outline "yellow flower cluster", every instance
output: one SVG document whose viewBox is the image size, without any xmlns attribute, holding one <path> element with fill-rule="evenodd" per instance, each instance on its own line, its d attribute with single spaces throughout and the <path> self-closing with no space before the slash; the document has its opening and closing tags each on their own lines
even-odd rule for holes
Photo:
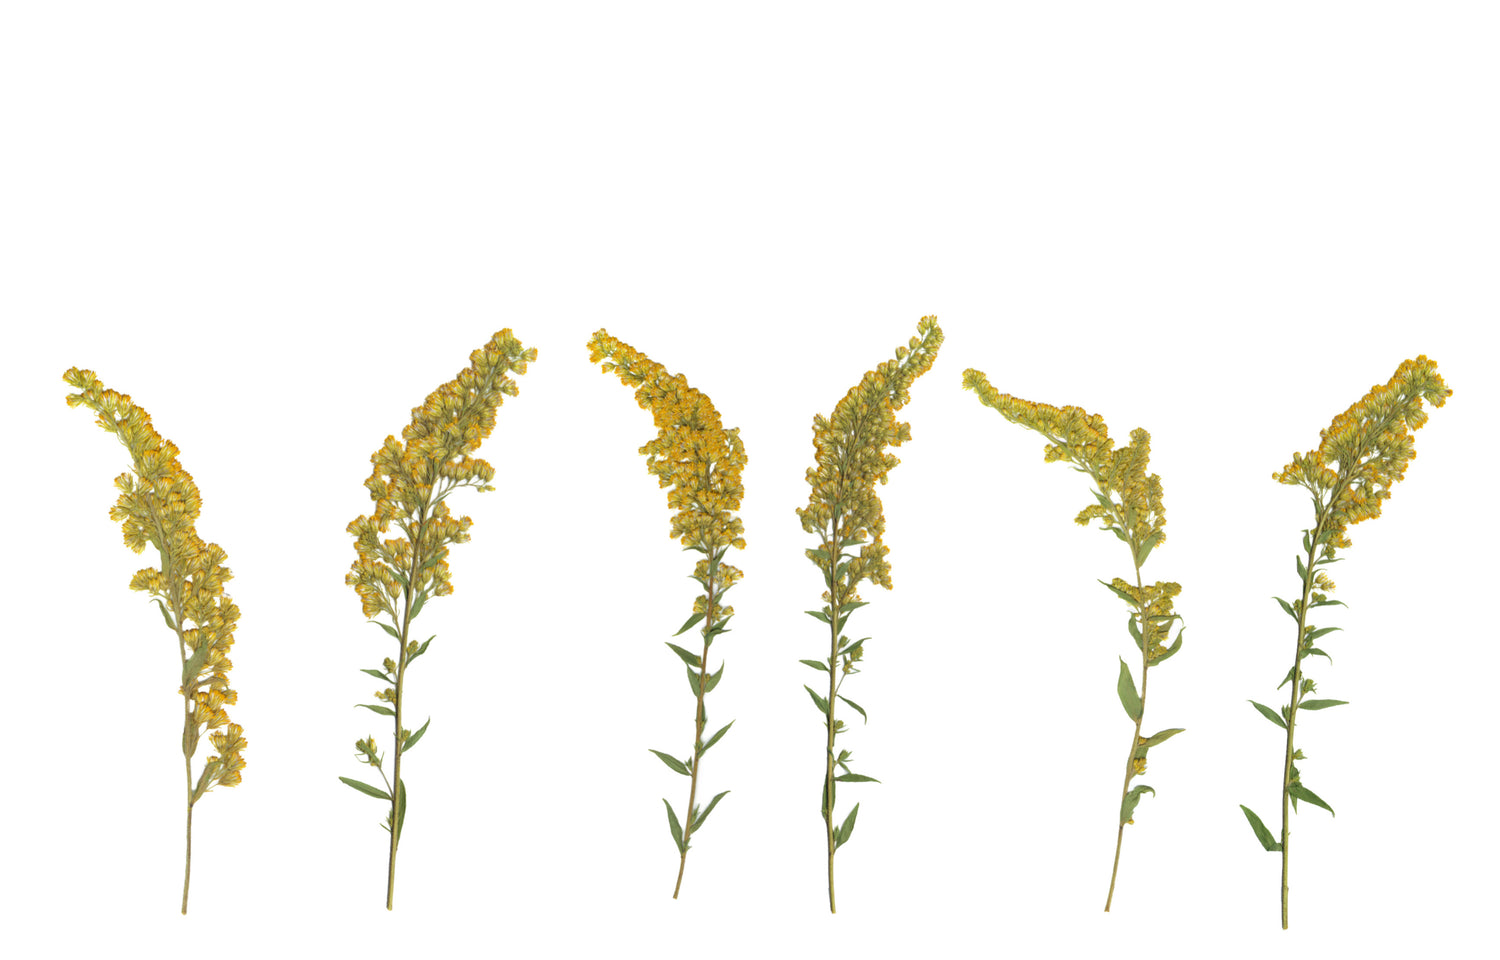
<svg viewBox="0 0 1500 960">
<path fill-rule="evenodd" d="M 1278 482 L 1303 486 L 1315 496 L 1323 531 L 1331 531 L 1330 544 L 1335 547 L 1348 547 L 1347 526 L 1381 515 L 1381 501 L 1390 497 L 1390 487 L 1403 478 L 1407 465 L 1416 456 L 1412 431 L 1420 428 L 1429 420 L 1422 401 L 1441 407 L 1452 393 L 1437 370 L 1434 362 L 1422 355 L 1403 361 L 1386 385 L 1378 385 L 1321 431 L 1320 447 L 1305 454 L 1294 454 L 1292 462 L 1273 476 Z"/>
<path fill-rule="evenodd" d="M 405 597 L 408 607 L 418 595 L 442 596 L 452 593 L 446 545 L 468 541 L 469 517 L 453 518 L 443 500 L 456 488 L 468 485 L 487 492 L 495 471 L 489 463 L 470 456 L 493 431 L 497 411 L 505 395 L 517 395 L 517 385 L 508 373 L 525 374 L 528 363 L 536 359 L 536 348 L 524 349 L 508 327 L 470 355 L 470 363 L 456 378 L 433 391 L 420 407 L 413 408 L 411 423 L 404 429 L 402 442 L 390 436 L 370 458 L 374 469 L 365 484 L 377 506 L 371 515 L 358 517 L 348 525 L 358 556 L 345 580 L 359 595 L 366 618 L 385 612 L 397 620 L 397 604 Z M 380 539 L 393 523 L 401 530 L 403 537 Z"/>
<path fill-rule="evenodd" d="M 934 315 L 921 318 L 915 335 L 889 359 L 870 371 L 837 404 L 830 418 L 816 415 L 813 424 L 816 466 L 807 470 L 806 479 L 811 488 L 808 507 L 796 510 L 805 531 L 821 535 L 824 553 L 831 557 L 848 544 L 865 541 L 822 597 L 827 603 L 841 605 L 859 599 L 854 587 L 865 578 L 891 589 L 890 567 L 882 537 L 886 525 L 882 505 L 874 489 L 876 482 L 886 483 L 889 471 L 901 462 L 885 449 L 911 439 L 910 423 L 897 422 L 894 413 L 910 400 L 909 389 L 914 380 L 931 368 L 944 337 Z M 807 550 L 808 558 L 823 566 L 816 550 Z"/>
<path fill-rule="evenodd" d="M 1096 518 L 1139 552 L 1147 544 L 1146 552 L 1165 541 L 1165 517 L 1160 476 L 1146 474 L 1150 451 L 1150 434 L 1140 427 L 1131 432 L 1131 443 L 1116 451 L 1103 419 L 1074 406 L 1059 407 L 1019 399 L 996 391 L 982 372 L 971 368 L 963 373 L 963 388 L 974 390 L 983 404 L 999 411 L 1007 420 L 1039 432 L 1049 441 L 1045 448 L 1045 462 L 1067 461 L 1091 475 L 1098 485 L 1097 502 L 1079 513 L 1074 521 L 1083 526 Z"/>
<path fill-rule="evenodd" d="M 237 703 L 237 692 L 229 687 L 230 650 L 240 612 L 222 587 L 232 577 L 222 548 L 199 538 L 194 525 L 201 509 L 201 496 L 192 478 L 177 460 L 179 449 L 156 433 L 148 413 L 125 395 L 106 388 L 92 370 L 69 369 L 64 375 L 65 383 L 81 392 L 66 397 L 69 407 L 83 405 L 96 413 L 98 425 L 116 435 L 132 457 L 134 473 L 122 473 L 114 482 L 121 493 L 109 516 L 122 524 L 125 544 L 139 555 L 149 542 L 160 553 L 161 567 L 138 570 L 129 587 L 155 596 L 168 625 L 179 637 L 184 664 L 180 694 L 192 701 L 185 720 L 183 750 L 191 758 L 203 730 L 228 729 L 210 737 L 219 756 L 210 757 L 191 798 L 195 800 L 215 784 L 228 787 L 239 783 L 245 762 L 240 754 L 246 744 L 241 726 L 231 723 L 223 707 Z"/>
<path fill-rule="evenodd" d="M 1181 593 L 1181 584 L 1159 581 L 1139 588 L 1120 578 L 1114 578 L 1111 585 L 1117 593 L 1127 596 L 1140 611 L 1142 643 L 1148 665 L 1174 653 L 1180 644 L 1180 638 L 1171 648 L 1164 645 L 1170 634 L 1171 623 L 1176 618 L 1173 612 L 1173 599 Z"/>
<path fill-rule="evenodd" d="M 690 386 L 684 376 L 672 374 L 637 349 L 613 337 L 601 328 L 587 342 L 591 362 L 600 363 L 603 374 L 614 373 L 624 385 L 636 387 L 635 397 L 640 407 L 651 410 L 659 434 L 638 450 L 647 457 L 647 469 L 668 492 L 668 506 L 677 511 L 671 522 L 670 537 L 707 554 L 697 565 L 694 576 L 707 585 L 711 558 L 725 547 L 744 548 L 743 523 L 733 512 L 739 508 L 744 492 L 740 476 L 747 460 L 738 428 L 724 430 L 719 413 L 707 396 Z M 719 607 L 717 597 L 742 577 L 742 570 L 721 562 L 715 567 L 715 597 L 698 596 L 693 611 L 715 622 L 734 614 L 732 606 Z"/>
</svg>

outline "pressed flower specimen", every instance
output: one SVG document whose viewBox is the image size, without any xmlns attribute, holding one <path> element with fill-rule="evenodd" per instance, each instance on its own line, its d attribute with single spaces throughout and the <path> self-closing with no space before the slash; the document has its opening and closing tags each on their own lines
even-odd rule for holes
<svg viewBox="0 0 1500 960">
<path fill-rule="evenodd" d="M 680 820 L 670 802 L 664 798 L 670 832 L 680 858 L 673 898 L 679 896 L 690 840 L 728 791 L 719 792 L 703 808 L 695 801 L 703 756 L 728 732 L 733 720 L 706 739 L 705 697 L 721 680 L 724 666 L 710 673 L 708 663 L 709 649 L 715 638 L 729 631 L 727 625 L 735 610 L 722 602 L 723 595 L 741 579 L 742 571 L 722 561 L 729 547 L 745 548 L 742 521 L 734 515 L 743 497 L 741 475 L 746 459 L 738 428 L 724 429 L 718 412 L 708 397 L 634 348 L 599 329 L 588 342 L 591 362 L 602 363 L 602 372 L 616 374 L 624 385 L 636 387 L 635 397 L 642 408 L 651 410 L 659 435 L 638 450 L 647 457 L 647 469 L 668 492 L 668 506 L 677 510 L 672 520 L 670 536 L 701 555 L 691 576 L 703 589 L 694 601 L 692 614 L 677 632 L 677 636 L 696 626 L 703 642 L 698 653 L 668 642 L 669 649 L 686 664 L 687 677 L 696 702 L 693 747 L 683 759 L 663 751 L 651 750 L 669 769 L 690 779 L 686 821 Z"/>
<path fill-rule="evenodd" d="M 865 579 L 891 589 L 891 570 L 882 538 L 885 528 L 883 508 L 874 488 L 876 482 L 885 483 L 899 459 L 885 450 L 911 439 L 910 423 L 898 423 L 893 414 L 908 402 L 910 385 L 931 367 L 944 337 L 934 316 L 921 318 L 915 335 L 889 359 L 870 371 L 838 402 L 830 416 L 814 415 L 813 426 L 816 465 L 805 476 L 812 489 L 807 507 L 796 509 L 804 530 L 818 537 L 818 546 L 805 551 L 824 581 L 823 608 L 807 613 L 829 627 L 828 657 L 820 660 L 806 659 L 799 662 L 827 675 L 826 697 L 805 684 L 805 688 L 824 719 L 826 730 L 825 777 L 820 795 L 827 840 L 829 911 L 836 912 L 834 876 L 835 851 L 851 838 L 860 805 L 856 803 L 841 823 L 835 824 L 836 785 L 840 782 L 879 782 L 850 770 L 851 750 L 835 750 L 837 736 L 845 732 L 845 722 L 836 718 L 837 701 L 842 700 L 867 720 L 866 710 L 840 693 L 845 679 L 858 671 L 867 637 L 851 642 L 842 632 L 851 613 L 867 603 L 859 599 L 856 586 Z"/>
<path fill-rule="evenodd" d="M 453 593 L 447 560 L 449 545 L 469 541 L 470 517 L 453 517 L 445 500 L 462 486 L 491 492 L 494 467 L 471 456 L 493 431 L 497 411 L 505 395 L 517 395 L 517 384 L 508 374 L 523 374 L 536 356 L 536 348 L 526 349 L 507 327 L 470 355 L 470 364 L 413 410 L 411 423 L 403 429 L 401 442 L 391 435 L 370 458 L 374 468 L 365 485 L 376 505 L 373 514 L 356 518 L 348 526 L 358 556 L 345 579 L 361 599 L 363 613 L 397 642 L 396 658 L 385 657 L 380 668 L 362 670 L 386 685 L 374 695 L 381 703 L 357 705 L 393 719 L 389 777 L 374 736 L 356 742 L 356 759 L 379 772 L 386 789 L 345 777 L 338 778 L 355 789 L 391 805 L 383 827 L 390 833 L 386 907 L 392 910 L 397 850 L 408 806 L 401 762 L 426 733 L 431 718 L 413 733 L 403 726 L 403 700 L 407 667 L 427 651 L 434 636 L 418 644 L 411 636 L 411 625 L 431 597 Z M 393 524 L 402 536 L 381 539 Z"/>
<path fill-rule="evenodd" d="M 1023 400 L 996 391 L 982 372 L 971 368 L 963 373 L 963 386 L 976 392 L 982 403 L 997 410 L 1005 419 L 1040 433 L 1049 441 L 1044 449 L 1045 462 L 1064 461 L 1093 479 L 1095 503 L 1079 513 L 1074 522 L 1086 526 L 1094 519 L 1128 546 L 1134 568 L 1134 584 L 1116 576 L 1110 583 L 1098 581 L 1125 602 L 1131 611 L 1126 626 L 1140 653 L 1141 685 L 1138 693 L 1128 664 L 1121 658 L 1117 689 L 1119 699 L 1134 727 L 1125 765 L 1118 819 L 1117 840 L 1105 910 L 1111 907 L 1125 825 L 1133 823 L 1133 814 L 1143 794 L 1156 791 L 1143 783 L 1132 787 L 1131 780 L 1145 771 L 1148 750 L 1184 730 L 1170 727 L 1146 737 L 1141 734 L 1150 668 L 1173 656 L 1182 647 L 1182 628 L 1168 646 L 1172 621 L 1182 619 L 1173 612 L 1173 598 L 1180 594 L 1180 584 L 1169 582 L 1143 583 L 1140 571 L 1151 552 L 1165 541 L 1163 494 L 1160 476 L 1146 474 L 1150 451 L 1150 435 L 1143 429 L 1132 430 L 1130 443 L 1116 450 L 1102 418 L 1074 406 L 1057 407 Z"/>
<path fill-rule="evenodd" d="M 150 593 L 179 644 L 184 720 L 181 744 L 186 770 L 186 848 L 181 912 L 187 912 L 191 870 L 192 815 L 194 806 L 213 786 L 237 786 L 246 763 L 240 754 L 247 744 L 240 725 L 231 723 L 223 707 L 237 703 L 237 693 L 228 686 L 229 652 L 239 611 L 222 587 L 232 576 L 222 547 L 199 538 L 194 525 L 202 507 L 198 488 L 177 459 L 178 448 L 155 432 L 148 412 L 132 403 L 130 396 L 105 388 L 93 371 L 70 368 L 64 375 L 65 383 L 81 392 L 66 397 L 69 406 L 85 405 L 97 415 L 97 424 L 115 435 L 131 456 L 133 469 L 114 480 L 121 493 L 109 517 L 123 524 L 125 545 L 139 555 L 148 543 L 157 549 L 161 566 L 140 569 L 130 581 L 130 589 Z M 205 729 L 216 754 L 209 757 L 195 780 L 192 760 Z"/>
<path fill-rule="evenodd" d="M 1314 527 L 1303 530 L 1302 553 L 1295 558 L 1302 593 L 1294 602 L 1273 598 L 1296 624 L 1294 662 L 1278 689 L 1290 683 L 1290 700 L 1277 711 L 1251 700 L 1255 709 L 1285 732 L 1286 751 L 1281 773 L 1281 828 L 1279 841 L 1250 808 L 1240 805 L 1256 837 L 1267 851 L 1282 853 L 1281 918 L 1283 930 L 1288 927 L 1289 812 L 1297 810 L 1298 800 L 1334 812 L 1326 801 L 1303 784 L 1296 762 L 1306 759 L 1294 740 L 1301 710 L 1320 710 L 1348 703 L 1337 699 L 1308 698 L 1318 690 L 1315 682 L 1304 674 L 1303 661 L 1310 656 L 1331 657 L 1315 643 L 1340 627 L 1317 627 L 1307 621 L 1310 609 L 1343 604 L 1326 596 L 1336 587 L 1322 567 L 1340 560 L 1335 551 L 1350 546 L 1347 526 L 1381 515 L 1381 502 L 1390 496 L 1390 487 L 1403 478 L 1408 464 L 1416 456 L 1412 432 L 1428 422 L 1423 400 L 1441 408 L 1452 393 L 1426 355 L 1402 363 L 1387 384 L 1376 386 L 1323 430 L 1319 447 L 1305 454 L 1293 454 L 1293 461 L 1272 477 L 1280 483 L 1301 486 L 1312 496 Z"/>
</svg>

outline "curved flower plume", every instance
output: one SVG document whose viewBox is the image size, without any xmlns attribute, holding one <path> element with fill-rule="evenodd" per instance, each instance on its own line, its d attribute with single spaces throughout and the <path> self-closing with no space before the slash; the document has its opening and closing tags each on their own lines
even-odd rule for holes
<svg viewBox="0 0 1500 960">
<path fill-rule="evenodd" d="M 696 698 L 694 749 L 686 760 L 652 750 L 672 771 L 690 777 L 687 823 L 681 821 L 665 798 L 669 829 L 680 856 L 674 900 L 680 891 L 690 839 L 728 790 L 718 794 L 701 810 L 695 799 L 702 755 L 726 733 L 733 721 L 705 741 L 705 695 L 717 685 L 724 669 L 710 673 L 706 664 L 712 640 L 725 632 L 734 607 L 722 604 L 722 595 L 742 578 L 742 571 L 721 561 L 730 547 L 744 549 L 743 524 L 735 514 L 743 496 L 741 474 L 747 458 L 737 428 L 724 430 L 719 414 L 708 397 L 633 347 L 599 329 L 588 341 L 590 362 L 601 363 L 602 373 L 613 373 L 627 386 L 635 386 L 638 405 L 651 411 L 659 434 L 638 450 L 647 457 L 647 469 L 668 492 L 668 506 L 676 510 L 669 535 L 702 555 L 692 575 L 705 589 L 694 601 L 693 614 L 676 633 L 680 634 L 701 622 L 702 653 L 667 644 L 686 665 L 691 688 Z"/>
<path fill-rule="evenodd" d="M 1133 778 L 1145 772 L 1148 751 L 1184 729 L 1172 727 L 1147 737 L 1141 734 L 1149 670 L 1180 650 L 1183 631 L 1168 645 L 1171 623 L 1181 619 L 1173 610 L 1173 599 L 1181 593 L 1181 586 L 1173 582 L 1141 583 L 1140 569 L 1154 548 L 1165 542 L 1165 513 L 1160 476 L 1147 473 L 1150 451 L 1150 434 L 1142 428 L 1133 429 L 1129 445 L 1116 449 L 1102 418 L 1075 406 L 1056 407 L 1020 399 L 996 391 L 982 372 L 972 368 L 963 372 L 963 387 L 974 391 L 982 403 L 997 410 L 1008 420 L 1042 434 L 1048 441 L 1044 449 L 1044 462 L 1066 461 L 1095 480 L 1094 503 L 1075 516 L 1075 522 L 1084 526 L 1096 519 L 1130 548 L 1136 577 L 1134 585 L 1119 576 L 1104 585 L 1132 608 L 1128 628 L 1141 654 L 1142 679 L 1139 694 L 1128 665 L 1121 659 L 1117 689 L 1123 707 L 1135 726 L 1124 774 L 1115 856 L 1105 910 L 1111 908 L 1125 826 L 1134 823 L 1133 816 L 1143 794 L 1155 790 L 1143 784 L 1130 787 Z"/>
<path fill-rule="evenodd" d="M 837 782 L 873 782 L 875 778 L 853 772 L 848 765 L 853 753 L 846 749 L 835 753 L 835 741 L 846 725 L 835 716 L 839 699 L 864 716 L 864 709 L 839 693 L 846 677 L 859 672 L 865 638 L 852 642 L 841 633 L 850 614 L 865 603 L 859 600 L 857 585 L 866 580 L 892 589 L 891 571 L 882 537 L 885 529 L 884 509 L 874 489 L 877 481 L 883 484 L 900 460 L 885 449 L 911 439 L 910 424 L 896 421 L 895 413 L 909 401 L 911 384 L 931 367 L 944 338 L 934 315 L 921 318 L 915 335 L 889 359 L 870 371 L 837 403 L 830 417 L 814 415 L 815 465 L 805 475 L 811 489 L 808 505 L 796 511 L 805 531 L 817 535 L 819 546 L 804 553 L 819 570 L 826 588 L 822 595 L 825 605 L 819 610 L 805 612 L 829 626 L 829 656 L 822 660 L 805 659 L 800 662 L 828 675 L 827 698 L 805 686 L 827 729 L 825 768 L 820 813 L 825 822 L 828 860 L 829 912 L 836 912 L 834 873 L 835 851 L 851 838 L 859 808 L 857 803 L 840 825 L 834 822 Z M 858 553 L 843 552 L 857 546 Z"/>
<path fill-rule="evenodd" d="M 344 581 L 357 591 L 365 617 L 389 616 L 390 622 L 375 620 L 398 643 L 397 658 L 385 658 L 380 668 L 363 670 L 387 685 L 373 696 L 385 704 L 358 704 L 393 720 L 393 773 L 388 780 L 373 737 L 356 742 L 356 759 L 377 769 L 387 789 L 343 777 L 339 779 L 359 791 L 390 803 L 385 826 L 390 833 L 386 906 L 392 910 L 397 848 L 407 808 L 407 793 L 401 773 L 403 754 L 414 747 L 427 730 L 426 723 L 414 733 L 402 726 L 405 670 L 426 651 L 433 637 L 420 644 L 409 637 L 411 623 L 431 597 L 453 593 L 447 557 L 450 545 L 469 541 L 470 517 L 454 517 L 444 500 L 463 486 L 491 492 L 494 467 L 472 455 L 492 432 L 503 397 L 519 393 L 510 373 L 523 374 L 537 355 L 535 348 L 526 349 L 507 327 L 470 354 L 470 365 L 429 395 L 403 430 L 401 441 L 390 435 L 370 458 L 374 469 L 364 484 L 376 506 L 372 514 L 359 516 L 345 528 L 354 537 L 357 556 Z M 394 526 L 401 536 L 382 538 Z"/>
<path fill-rule="evenodd" d="M 1289 818 L 1300 800 L 1333 813 L 1331 805 L 1304 784 L 1296 761 L 1307 759 L 1296 745 L 1299 717 L 1302 710 L 1321 710 L 1348 703 L 1337 699 L 1308 699 L 1306 695 L 1317 692 L 1317 682 L 1304 675 L 1304 661 L 1313 656 L 1332 657 L 1315 643 L 1339 627 L 1318 628 L 1307 621 L 1311 610 L 1341 603 L 1326 596 L 1336 588 L 1322 567 L 1338 561 L 1337 550 L 1350 546 L 1348 526 L 1381 515 L 1381 505 L 1416 455 L 1412 433 L 1428 422 L 1424 401 L 1441 408 L 1451 393 L 1435 366 L 1425 355 L 1403 361 L 1386 385 L 1378 385 L 1321 431 L 1321 444 L 1312 452 L 1294 454 L 1292 461 L 1272 477 L 1280 483 L 1302 486 L 1313 496 L 1314 525 L 1303 531 L 1302 553 L 1295 558 L 1302 594 L 1290 602 L 1275 596 L 1280 608 L 1297 623 L 1294 663 L 1279 687 L 1291 684 L 1289 701 L 1278 710 L 1254 701 L 1248 701 L 1264 717 L 1284 731 L 1286 750 L 1282 766 L 1281 825 L 1279 840 L 1249 806 L 1240 806 L 1263 849 L 1282 854 L 1281 917 L 1283 930 L 1289 923 Z"/>
<path fill-rule="evenodd" d="M 153 596 L 169 629 L 177 635 L 182 662 L 180 694 L 184 697 L 185 716 L 182 744 L 187 770 L 187 847 L 182 906 L 186 914 L 190 879 L 192 810 L 195 803 L 215 786 L 235 787 L 246 764 L 241 753 L 246 745 L 240 725 L 231 722 L 224 708 L 237 702 L 237 692 L 229 687 L 230 652 L 240 612 L 222 587 L 232 576 L 222 547 L 201 540 L 194 526 L 202 505 L 197 486 L 178 460 L 178 448 L 155 431 L 148 413 L 126 395 L 106 388 L 93 371 L 74 367 L 64 374 L 65 383 L 80 391 L 65 398 L 70 407 L 84 405 L 96 414 L 99 426 L 115 435 L 131 456 L 134 472 L 121 474 L 114 482 L 121 494 L 108 515 L 122 526 L 125 545 L 139 555 L 148 543 L 157 549 L 161 566 L 143 568 L 134 575 L 128 586 Z M 191 762 L 204 730 L 225 732 L 209 736 L 217 754 L 209 757 L 195 782 Z"/>
</svg>

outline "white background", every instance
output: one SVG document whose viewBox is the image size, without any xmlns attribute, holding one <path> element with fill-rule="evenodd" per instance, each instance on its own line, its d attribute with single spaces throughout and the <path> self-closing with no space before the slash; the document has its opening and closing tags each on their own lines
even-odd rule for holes
<svg viewBox="0 0 1500 960">
<path fill-rule="evenodd" d="M 1495 14 L 1482 4 L 621 5 L 14 4 L 0 14 L 0 207 L 9 596 L 0 803 L 0 908 L 9 954 L 536 956 L 1200 956 L 1476 954 L 1493 934 L 1495 629 L 1488 493 L 1495 473 L 1497 189 Z M 497 466 L 496 493 L 454 497 L 474 536 L 451 556 L 456 594 L 431 603 L 417 625 L 439 637 L 409 676 L 409 714 L 433 725 L 405 768 L 411 799 L 393 914 L 385 912 L 381 805 L 348 789 L 354 739 L 384 729 L 364 710 L 389 643 L 343 583 L 371 451 L 502 326 L 541 352 L 480 453 Z M 826 635 L 804 614 L 822 590 L 793 510 L 806 501 L 811 424 L 933 312 L 948 338 L 904 413 L 915 434 L 883 495 L 896 589 L 865 589 L 866 668 L 845 690 L 871 713 L 844 741 L 881 785 L 846 786 L 839 806 L 863 802 L 854 839 L 838 853 L 839 915 L 826 913 L 819 717 L 802 689 Z M 179 917 L 182 781 L 177 651 L 153 606 L 125 586 L 139 565 L 106 515 L 125 452 L 63 400 L 70 365 L 86 366 L 147 408 L 203 491 L 199 533 L 226 548 L 242 617 L 233 660 L 249 768 L 197 806 L 192 911 Z M 1321 661 L 1319 694 L 1352 704 L 1306 717 L 1304 779 L 1339 811 L 1296 818 L 1291 932 L 1278 929 L 1279 858 L 1261 851 L 1236 805 L 1246 802 L 1276 827 L 1282 738 L 1245 701 L 1275 702 L 1294 638 L 1272 595 L 1292 593 L 1306 496 L 1270 476 L 1404 358 L 1427 352 L 1456 392 L 1417 437 L 1418 457 L 1379 519 L 1353 528 Z M 687 752 L 693 701 L 666 641 L 691 609 L 693 557 L 669 540 L 666 502 L 636 451 L 654 430 L 625 387 L 587 363 L 587 335 L 603 325 L 706 391 L 747 444 L 744 573 L 710 722 L 737 724 L 704 761 L 704 790 L 732 790 L 695 841 L 680 901 L 661 796 L 683 808 L 687 784 L 645 751 Z M 1136 425 L 1150 429 L 1170 522 L 1146 575 L 1182 582 L 1183 652 L 1153 673 L 1145 727 L 1189 729 L 1153 752 L 1111 915 L 1103 912 L 1128 723 L 1114 694 L 1118 655 L 1134 655 L 1121 603 L 1096 583 L 1131 569 L 1114 537 L 1072 524 L 1088 485 L 958 385 L 970 365 L 1016 396 L 1100 412 L 1122 444 Z"/>
</svg>

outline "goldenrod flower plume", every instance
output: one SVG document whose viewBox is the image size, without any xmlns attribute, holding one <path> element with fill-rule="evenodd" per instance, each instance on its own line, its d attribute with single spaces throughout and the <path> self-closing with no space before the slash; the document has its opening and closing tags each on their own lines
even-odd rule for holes
<svg viewBox="0 0 1500 960">
<path fill-rule="evenodd" d="M 168 628 L 177 635 L 182 662 L 179 692 L 184 698 L 185 713 L 182 746 L 187 766 L 187 850 L 182 908 L 186 914 L 190 871 L 192 805 L 216 785 L 230 787 L 239 783 L 245 763 L 241 753 L 246 745 L 240 725 L 231 723 L 224 707 L 238 702 L 227 676 L 232 664 L 228 656 L 240 612 L 222 587 L 232 577 L 223 548 L 200 539 L 194 526 L 202 505 L 198 487 L 177 459 L 179 448 L 156 433 L 148 413 L 125 395 L 106 388 L 93 371 L 70 368 L 62 378 L 79 392 L 66 397 L 69 406 L 85 405 L 96 414 L 98 426 L 114 434 L 131 456 L 134 473 L 123 473 L 114 481 L 121 494 L 108 515 L 122 525 L 125 545 L 139 555 L 148 543 L 158 549 L 161 566 L 141 569 L 132 577 L 129 587 L 153 595 Z M 227 732 L 209 737 L 218 754 L 210 757 L 194 782 L 191 764 L 203 731 L 227 728 Z"/>
<path fill-rule="evenodd" d="M 623 384 L 636 387 L 635 395 L 640 407 L 651 410 L 659 435 L 639 449 L 661 487 L 670 487 L 667 504 L 676 511 L 669 534 L 690 549 L 703 554 L 692 575 L 705 589 L 695 600 L 692 615 L 676 633 L 680 635 L 701 622 L 702 649 L 699 654 L 668 642 L 671 651 L 685 663 L 696 704 L 694 745 L 686 760 L 662 751 L 650 750 L 670 769 L 691 779 L 685 824 L 664 797 L 669 829 L 680 856 L 674 900 L 680 891 L 690 840 L 728 790 L 719 793 L 701 810 L 695 799 L 702 756 L 723 737 L 733 721 L 705 741 L 705 696 L 719 683 L 724 667 L 710 674 L 707 664 L 710 645 L 725 632 L 734 607 L 722 604 L 722 595 L 742 578 L 742 571 L 721 561 L 730 547 L 744 549 L 743 524 L 735 514 L 743 496 L 741 474 L 747 458 L 737 428 L 725 430 L 717 410 L 708 397 L 639 351 L 600 329 L 587 342 L 591 362 L 601 363 L 602 373 L 615 373 Z"/>
<path fill-rule="evenodd" d="M 470 354 L 470 364 L 452 380 L 435 389 L 413 413 L 400 442 L 392 435 L 370 457 L 374 469 L 365 484 L 376 507 L 371 514 L 359 516 L 345 528 L 354 538 L 357 558 L 344 580 L 357 591 L 365 617 L 388 615 L 391 621 L 373 620 L 398 643 L 398 657 L 361 671 L 384 682 L 374 695 L 381 703 L 355 705 L 392 718 L 393 771 L 388 780 L 373 737 L 356 742 L 356 759 L 378 770 L 386 789 L 345 777 L 338 778 L 355 790 L 390 804 L 384 827 L 390 832 L 386 906 L 393 909 L 396 854 L 409 802 L 401 770 L 404 753 L 415 747 L 427 731 L 430 719 L 414 732 L 402 725 L 406 669 L 428 649 L 433 637 L 420 644 L 410 636 L 410 626 L 431 597 L 453 593 L 447 557 L 450 545 L 469 541 L 470 517 L 453 517 L 444 500 L 461 486 L 491 492 L 494 467 L 472 455 L 492 432 L 503 397 L 519 393 L 511 374 L 524 374 L 537 355 L 535 348 L 526 349 L 507 327 Z M 381 538 L 394 525 L 402 536 Z"/>
</svg>

